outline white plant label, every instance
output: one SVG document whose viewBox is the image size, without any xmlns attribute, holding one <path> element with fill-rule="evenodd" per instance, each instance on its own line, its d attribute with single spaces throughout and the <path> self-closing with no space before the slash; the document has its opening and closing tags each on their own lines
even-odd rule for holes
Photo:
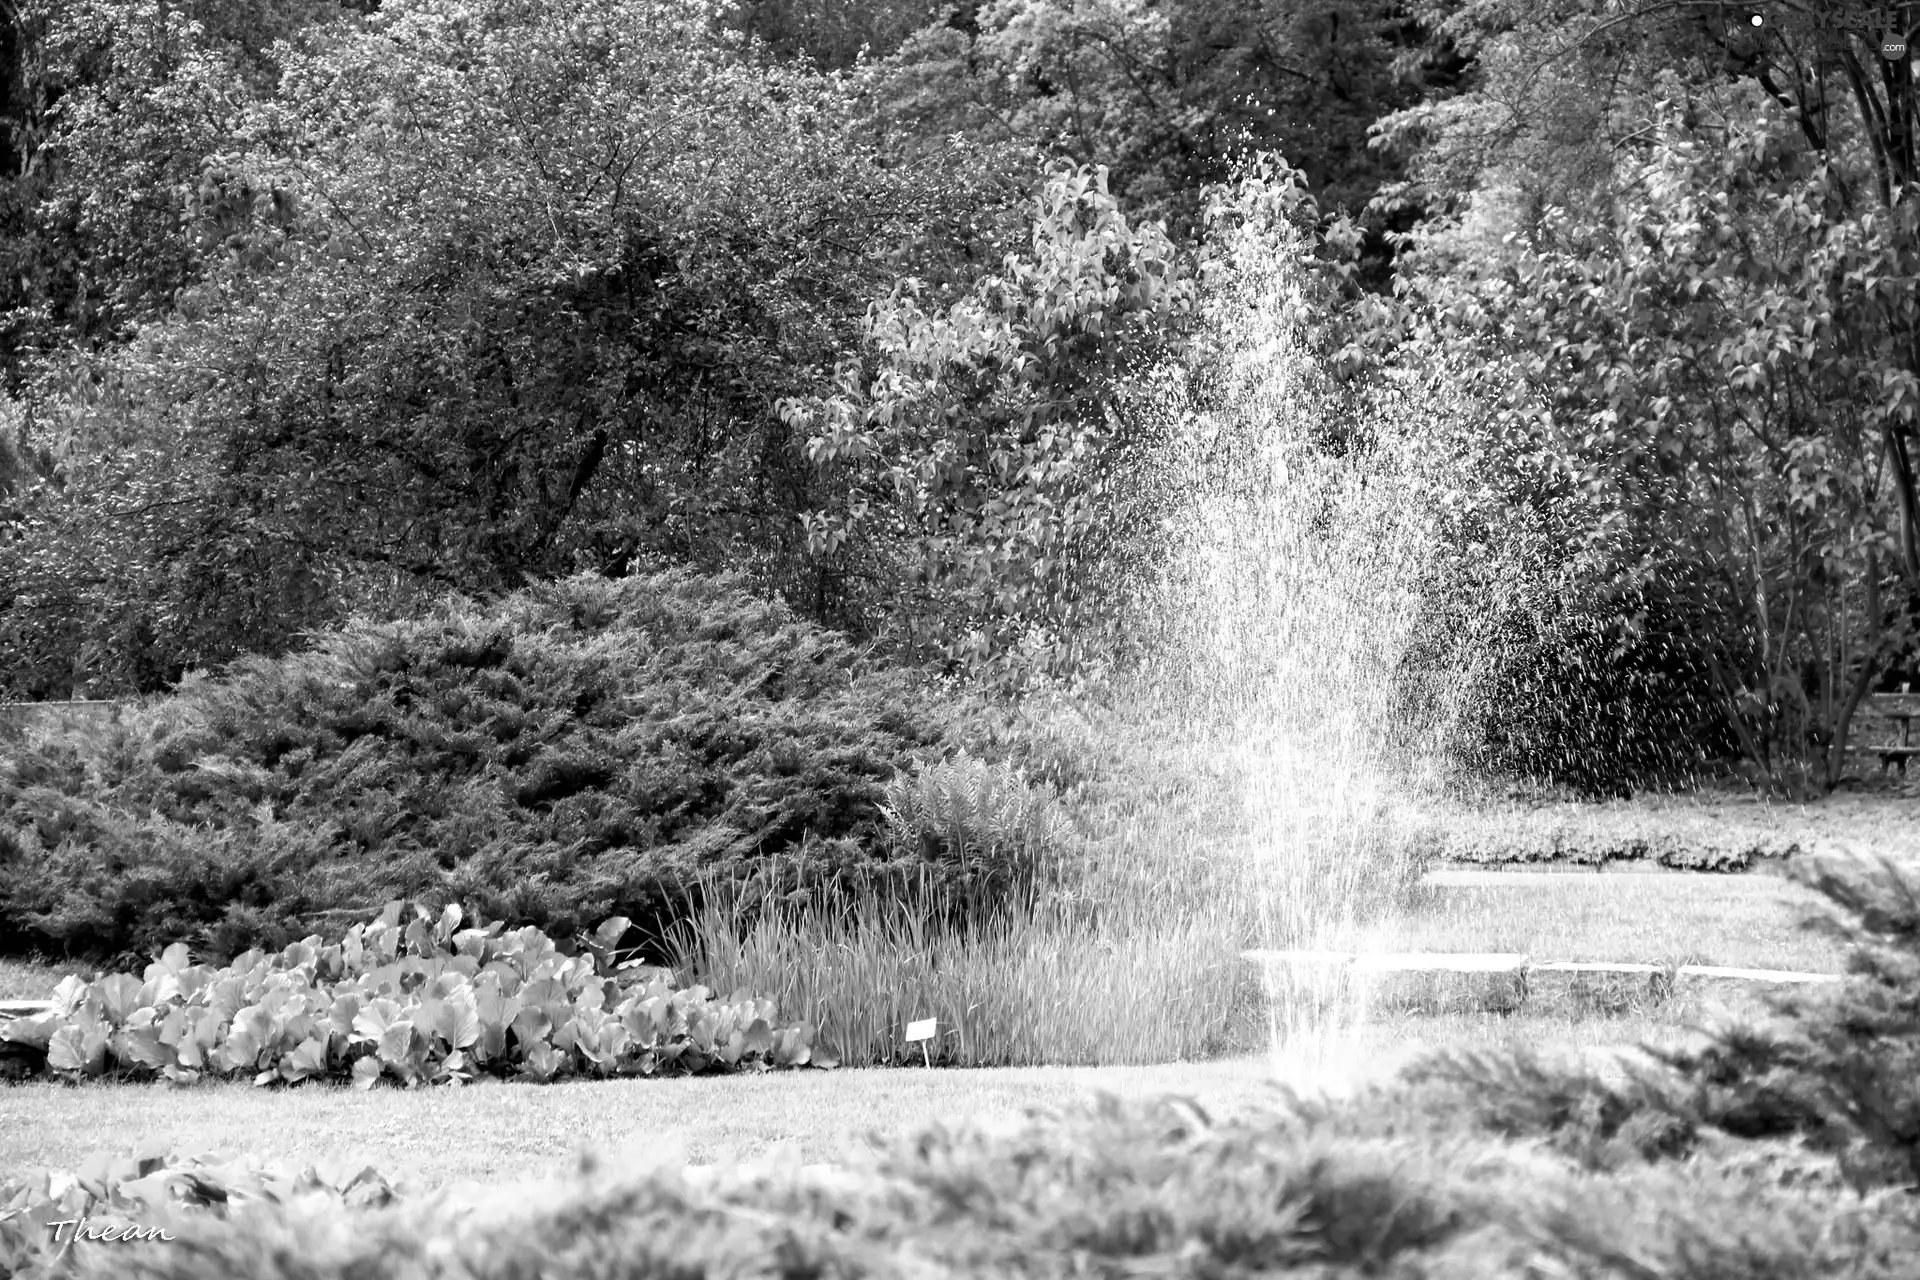
<svg viewBox="0 0 1920 1280">
<path fill-rule="evenodd" d="M 904 1039 L 909 1043 L 935 1038 L 937 1019 L 925 1019 L 908 1023 Z"/>
</svg>

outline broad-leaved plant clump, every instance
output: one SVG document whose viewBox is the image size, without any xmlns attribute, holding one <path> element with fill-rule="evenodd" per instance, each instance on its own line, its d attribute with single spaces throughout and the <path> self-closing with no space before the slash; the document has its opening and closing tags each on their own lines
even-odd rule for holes
<svg viewBox="0 0 1920 1280">
<path fill-rule="evenodd" d="M 738 993 L 719 1001 L 704 987 L 678 988 L 669 972 L 615 957 L 630 922 L 618 916 L 601 924 L 584 955 L 565 956 L 541 930 L 493 924 L 462 929 L 463 909 L 451 903 L 436 914 L 395 901 L 372 923 L 357 924 L 331 945 L 315 934 L 276 953 L 248 951 L 223 967 L 195 963 L 185 943 L 169 945 L 138 977 L 122 972 L 96 979 L 66 978 L 47 1012 L 0 1021 L 0 1047 L 57 1076 L 81 1079 L 113 1072 L 189 1085 L 207 1076 L 251 1078 L 256 1085 L 333 1079 L 367 1090 L 384 1080 L 404 1085 L 464 1084 L 481 1075 L 515 1076 L 542 1083 L 567 1075 L 630 1076 L 806 1065 L 812 1058 L 812 1026 L 779 1024 L 773 1002 Z"/>
</svg>

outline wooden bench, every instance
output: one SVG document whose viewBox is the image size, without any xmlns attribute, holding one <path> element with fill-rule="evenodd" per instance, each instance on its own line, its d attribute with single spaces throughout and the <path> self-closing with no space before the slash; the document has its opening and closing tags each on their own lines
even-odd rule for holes
<svg viewBox="0 0 1920 1280">
<path fill-rule="evenodd" d="M 1920 695 L 1903 693 L 1870 695 L 1867 701 L 1872 712 L 1900 726 L 1900 743 L 1865 747 L 1879 758 L 1883 773 L 1897 766 L 1901 776 L 1905 775 L 1908 760 L 1920 752 L 1920 747 L 1913 744 L 1912 727 L 1913 720 L 1920 717 Z"/>
<path fill-rule="evenodd" d="M 1920 747 L 1906 746 L 1875 748 L 1874 752 L 1880 760 L 1882 770 L 1886 771 L 1896 768 L 1903 777 L 1906 773 L 1907 761 L 1915 755 L 1920 755 Z"/>
</svg>

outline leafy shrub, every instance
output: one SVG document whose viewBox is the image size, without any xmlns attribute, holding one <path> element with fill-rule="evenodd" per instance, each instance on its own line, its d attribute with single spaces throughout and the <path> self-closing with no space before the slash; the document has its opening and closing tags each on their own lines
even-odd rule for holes
<svg viewBox="0 0 1920 1280">
<path fill-rule="evenodd" d="M 613 582 L 585 576 L 524 591 L 489 606 L 459 602 L 424 620 L 354 625 L 318 636 L 309 651 L 278 660 L 245 659 L 220 678 L 198 677 L 111 727 L 17 739 L 0 766 L 0 951 L 40 949 L 109 958 L 146 955 L 179 937 L 222 955 L 340 929 L 394 898 L 463 902 L 484 913 L 571 935 L 590 921 L 622 913 L 656 941 L 707 879 L 761 873 L 822 882 L 883 864 L 901 850 L 885 815 L 889 783 L 942 750 L 961 714 L 906 673 L 873 664 L 842 640 L 744 592 L 736 583 L 677 572 Z M 928 846 L 936 874 L 960 857 L 1033 859 L 1041 831 L 1028 825 L 1019 839 Z"/>
<path fill-rule="evenodd" d="M 1600 866 L 1618 862 L 1647 862 L 1674 870 L 1729 873 L 1745 871 L 1762 862 L 1789 859 L 1803 852 L 1801 843 L 1789 837 L 1729 830 L 1716 834 L 1660 832 L 1648 835 L 1556 824 L 1544 825 L 1527 824 L 1509 827 L 1479 826 L 1463 830 L 1426 832 L 1420 843 L 1419 855 L 1438 861 L 1487 866 L 1541 864 Z"/>
<path fill-rule="evenodd" d="M 189 1084 L 204 1076 L 249 1075 L 257 1085 L 346 1078 L 364 1090 L 389 1076 L 406 1085 L 465 1083 L 478 1074 L 516 1074 L 542 1083 L 567 1074 L 635 1075 L 807 1064 L 811 1057 L 812 1026 L 775 1026 L 775 1005 L 739 994 L 721 1003 L 702 986 L 676 991 L 668 975 L 615 960 L 614 948 L 631 922 L 609 919 L 592 937 L 589 957 L 564 957 L 545 934 L 531 927 L 505 932 L 501 923 L 459 930 L 463 910 L 450 904 L 436 916 L 420 906 L 403 926 L 403 904 L 394 901 L 371 925 L 355 925 L 334 945 L 314 935 L 274 955 L 250 951 L 223 968 L 192 964 L 187 946 L 176 942 L 145 968 L 144 980 L 123 972 L 88 982 L 74 975 L 61 982 L 50 1012 L 0 1023 L 0 1040 L 39 1053 L 46 1070 L 65 1077 L 98 1076 L 112 1069 Z"/>
</svg>

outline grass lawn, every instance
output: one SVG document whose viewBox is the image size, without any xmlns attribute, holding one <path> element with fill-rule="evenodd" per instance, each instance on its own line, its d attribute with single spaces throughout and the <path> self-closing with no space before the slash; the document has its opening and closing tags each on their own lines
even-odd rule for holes
<svg viewBox="0 0 1920 1280">
<path fill-rule="evenodd" d="M 64 966 L 43 964 L 0 958 L 0 1001 L 44 999 L 49 997 L 60 980 L 71 972 L 91 977 L 95 971 L 78 966 Z"/>
<path fill-rule="evenodd" d="M 1464 951 L 1521 952 L 1537 960 L 1677 962 L 1838 973 L 1842 951 L 1824 936 L 1798 928 L 1819 897 L 1769 870 L 1729 876 L 1634 870 L 1553 872 L 1530 870 L 1443 873 L 1457 881 L 1419 887 L 1401 915 L 1365 929 L 1354 942 L 1356 949 L 1399 951 Z M 0 1000 L 46 999 L 67 973 L 94 974 L 85 968 L 0 959 Z"/>
<path fill-rule="evenodd" d="M 1406 913 L 1362 932 L 1357 949 L 1392 951 L 1457 951 L 1518 952 L 1537 960 L 1701 964 L 1814 972 L 1839 972 L 1845 956 L 1828 937 L 1797 927 L 1821 903 L 1819 896 L 1776 874 L 1713 875 L 1623 872 L 1554 873 L 1489 871 L 1419 888 Z"/>
<path fill-rule="evenodd" d="M 704 1166 L 789 1157 L 808 1164 L 857 1161 L 863 1134 L 905 1134 L 934 1119 L 997 1124 L 1101 1090 L 1128 1097 L 1178 1093 L 1221 1115 L 1259 1106 L 1275 1092 L 1276 1069 L 1267 1055 L 1137 1068 L 887 1069 L 791 1072 L 754 1076 L 576 1082 L 546 1086 L 489 1082 L 461 1089 L 379 1089 L 366 1093 L 338 1086 L 256 1089 L 244 1083 L 212 1082 L 187 1088 L 40 1081 L 0 1088 L 0 1169 L 71 1169 L 97 1149 L 121 1154 L 136 1143 L 164 1139 L 183 1148 L 242 1151 L 277 1161 L 371 1164 L 389 1176 L 431 1185 L 469 1181 L 495 1184 L 560 1174 L 584 1146 L 617 1160 L 670 1158 Z M 1330 1086 L 1388 1073 L 1424 1047 L 1522 1042 L 1575 1052 L 1676 1034 L 1672 1021 L 1643 1017 L 1612 1020 L 1473 1016 L 1399 1019 L 1363 1029 L 1330 1051 Z"/>
</svg>

